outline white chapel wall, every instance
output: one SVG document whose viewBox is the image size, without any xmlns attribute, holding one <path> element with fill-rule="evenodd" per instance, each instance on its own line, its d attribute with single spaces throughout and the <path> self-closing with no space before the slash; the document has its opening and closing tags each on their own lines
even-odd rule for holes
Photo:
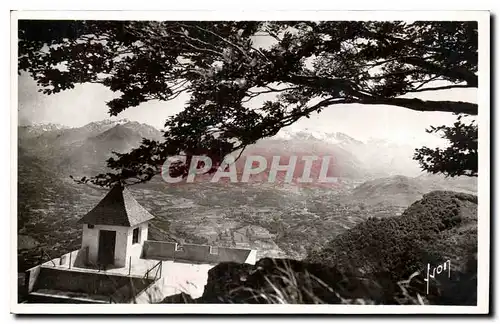
<svg viewBox="0 0 500 324">
<path fill-rule="evenodd" d="M 128 227 L 117 226 L 101 225 L 94 225 L 94 228 L 88 228 L 87 224 L 83 224 L 82 243 L 82 248 L 89 247 L 88 257 L 88 261 L 94 264 L 97 264 L 98 257 L 99 239 L 99 231 L 102 230 L 115 231 L 116 233 L 115 254 L 114 252 L 116 266 L 125 266 L 126 262 L 127 254 L 128 232 Z"/>
<path fill-rule="evenodd" d="M 143 247 L 143 243 L 147 240 L 148 232 L 148 222 L 144 222 L 134 227 L 129 228 L 127 235 L 127 263 L 130 258 L 136 259 L 141 257 Z M 134 244 L 132 243 L 133 235 L 133 231 L 135 228 L 139 228 L 139 242 Z"/>
</svg>

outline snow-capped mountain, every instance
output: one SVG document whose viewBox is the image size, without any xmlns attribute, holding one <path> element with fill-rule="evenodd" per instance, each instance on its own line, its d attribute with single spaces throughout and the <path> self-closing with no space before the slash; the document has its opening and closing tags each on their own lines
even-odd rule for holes
<svg viewBox="0 0 500 324">
<path fill-rule="evenodd" d="M 94 171 L 103 170 L 107 159 L 112 156 L 112 151 L 123 153 L 127 152 L 134 148 L 139 146 L 143 138 L 158 140 L 162 139 L 162 133 L 152 126 L 125 119 L 117 120 L 108 120 L 93 122 L 81 127 L 71 128 L 38 127 L 36 135 L 28 128 L 19 127 L 19 148 L 33 156 L 46 162 L 48 166 L 59 172 L 69 173 L 70 171 L 86 169 Z"/>
<path fill-rule="evenodd" d="M 38 129 L 41 131 L 51 131 L 61 129 L 65 129 L 70 127 L 61 124 L 53 123 L 35 123 L 31 125 L 30 125 L 32 129 Z"/>
<path fill-rule="evenodd" d="M 99 121 L 97 121 L 89 123 L 82 127 L 83 128 L 91 132 L 97 131 L 101 131 L 101 132 L 109 129 L 118 125 L 123 125 L 129 123 L 131 123 L 131 121 L 125 118 L 123 119 L 115 120 L 107 119 Z"/>
<path fill-rule="evenodd" d="M 67 129 L 70 127 L 64 125 L 53 123 L 35 123 L 30 125 L 25 125 L 19 126 L 19 131 L 21 134 L 19 135 L 26 136 L 35 137 L 47 132 L 62 130 Z"/>
<path fill-rule="evenodd" d="M 353 156 L 350 160 L 355 160 L 359 162 L 358 166 L 362 166 L 363 169 L 369 170 L 372 175 L 376 177 L 382 177 L 401 174 L 412 177 L 418 175 L 420 171 L 418 164 L 412 158 L 416 147 L 411 144 L 401 144 L 385 139 L 377 139 L 373 138 L 366 141 L 358 140 L 342 132 L 327 132 L 304 129 L 292 129 L 289 128 L 281 130 L 276 136 L 270 139 L 304 143 L 309 143 L 313 145 L 320 143 L 341 149 L 347 152 Z"/>
<path fill-rule="evenodd" d="M 316 140 L 330 143 L 335 144 L 363 144 L 363 142 L 355 139 L 346 134 L 339 132 L 327 132 L 311 130 L 306 128 L 299 130 L 287 129 L 283 129 L 273 138 L 277 139 L 292 140 Z"/>
</svg>

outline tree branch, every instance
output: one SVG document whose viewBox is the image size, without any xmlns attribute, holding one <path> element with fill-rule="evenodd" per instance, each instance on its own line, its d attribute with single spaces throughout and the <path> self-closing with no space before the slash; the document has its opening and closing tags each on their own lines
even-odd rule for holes
<svg viewBox="0 0 500 324">
<path fill-rule="evenodd" d="M 248 59 L 252 59 L 244 49 L 225 38 L 214 32 L 196 25 L 195 27 L 199 30 L 202 31 L 209 33 L 216 37 L 220 39 L 229 45 L 237 49 Z"/>
<path fill-rule="evenodd" d="M 409 93 L 422 92 L 429 91 L 442 90 L 458 88 L 471 88 L 471 86 L 467 85 L 451 85 L 447 86 L 444 86 L 427 88 L 417 89 L 410 91 L 407 92 Z"/>
<path fill-rule="evenodd" d="M 464 81 L 471 87 L 478 87 L 478 77 L 472 72 L 466 69 L 457 67 L 455 68 L 449 68 L 447 69 L 439 66 L 431 62 L 418 57 L 405 57 L 400 60 L 405 63 L 420 67 L 430 72 L 455 79 Z"/>
<path fill-rule="evenodd" d="M 372 98 L 367 98 L 359 100 L 348 100 L 348 102 L 353 103 L 376 105 L 388 105 L 404 107 L 412 110 L 426 112 L 435 111 L 461 113 L 472 115 L 478 115 L 478 105 L 473 103 L 457 101 L 426 101 L 418 99 L 398 98 L 378 98 L 374 97 Z"/>
</svg>

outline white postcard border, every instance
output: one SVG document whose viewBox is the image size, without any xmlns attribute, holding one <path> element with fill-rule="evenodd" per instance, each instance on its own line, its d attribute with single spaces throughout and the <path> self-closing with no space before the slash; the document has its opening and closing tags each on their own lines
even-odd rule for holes
<svg viewBox="0 0 500 324">
<path fill-rule="evenodd" d="M 486 11 L 260 11 L 242 10 L 240 11 L 19 11 L 11 12 L 11 241 L 10 249 L 11 255 L 11 312 L 18 314 L 189 314 L 269 314 L 275 313 L 314 314 L 485 314 L 489 312 L 490 226 L 490 37 L 490 13 Z M 479 54 L 478 73 L 479 79 L 478 96 L 479 112 L 477 117 L 479 128 L 478 224 L 478 271 L 477 306 L 441 306 L 427 305 L 423 306 L 375 305 L 295 305 L 177 304 L 134 305 L 124 304 L 100 305 L 80 305 L 76 308 L 61 304 L 17 304 L 17 260 L 17 122 L 18 89 L 17 60 L 17 23 L 18 19 L 82 19 L 105 20 L 411 20 L 474 20 L 478 21 L 479 37 Z"/>
</svg>

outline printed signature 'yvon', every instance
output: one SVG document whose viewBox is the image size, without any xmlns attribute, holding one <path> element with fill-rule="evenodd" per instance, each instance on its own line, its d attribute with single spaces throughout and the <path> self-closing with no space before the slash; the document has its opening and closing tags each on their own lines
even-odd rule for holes
<svg viewBox="0 0 500 324">
<path fill-rule="evenodd" d="M 450 278 L 451 270 L 451 264 L 450 260 L 447 261 L 443 263 L 443 264 L 433 268 L 432 274 L 430 274 L 431 267 L 428 263 L 427 270 L 427 276 L 428 277 L 423 280 L 427 282 L 427 295 L 429 292 L 429 288 L 430 278 L 434 279 L 436 275 L 437 272 L 438 276 L 440 274 L 444 271 L 448 270 L 448 278 Z"/>
</svg>

